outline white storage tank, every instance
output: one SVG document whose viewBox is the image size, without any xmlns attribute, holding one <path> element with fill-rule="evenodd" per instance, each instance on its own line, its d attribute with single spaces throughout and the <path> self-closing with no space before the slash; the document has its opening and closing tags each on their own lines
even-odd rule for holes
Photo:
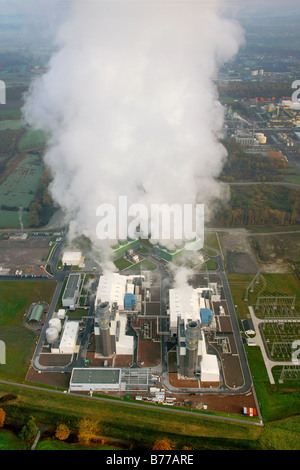
<svg viewBox="0 0 300 470">
<path fill-rule="evenodd" d="M 52 318 L 49 322 L 49 327 L 53 327 L 57 329 L 59 333 L 61 330 L 61 320 L 58 318 Z"/>
<path fill-rule="evenodd" d="M 54 327 L 49 327 L 46 331 L 46 338 L 48 343 L 51 344 L 58 339 L 59 334 L 58 330 Z"/>
</svg>

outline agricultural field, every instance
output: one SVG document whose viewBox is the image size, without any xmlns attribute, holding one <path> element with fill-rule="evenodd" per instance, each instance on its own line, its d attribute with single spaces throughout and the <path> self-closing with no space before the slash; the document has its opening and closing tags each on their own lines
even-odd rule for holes
<svg viewBox="0 0 300 470">
<path fill-rule="evenodd" d="M 0 199 L 1 203 L 0 218 L 0 228 L 11 227 L 16 228 L 20 228 L 22 224 L 26 226 L 28 219 L 28 215 L 24 210 L 29 208 L 30 203 L 33 199 L 39 182 L 44 170 L 43 165 L 41 161 L 40 154 L 27 154 L 12 168 L 7 177 L 0 186 Z M 20 212 L 20 208 L 24 209 Z"/>
<path fill-rule="evenodd" d="M 29 306 L 34 302 L 43 301 L 50 304 L 56 287 L 56 282 L 52 281 L 15 281 L 0 281 L 0 339 L 5 342 L 6 348 L 6 364 L 0 365 L 0 378 L 6 380 L 11 380 L 15 381 L 24 380 L 35 347 L 35 343 L 37 338 L 36 333 L 26 328 L 23 324 L 24 315 Z"/>
<path fill-rule="evenodd" d="M 0 131 L 6 130 L 9 129 L 14 130 L 24 128 L 25 124 L 25 123 L 22 119 L 16 120 L 12 120 L 0 120 Z"/>
<path fill-rule="evenodd" d="M 40 130 L 38 130 L 28 129 L 21 137 L 18 146 L 19 144 L 19 149 L 22 150 L 37 147 L 42 147 L 46 144 L 47 140 L 47 138 L 44 132 Z"/>
</svg>

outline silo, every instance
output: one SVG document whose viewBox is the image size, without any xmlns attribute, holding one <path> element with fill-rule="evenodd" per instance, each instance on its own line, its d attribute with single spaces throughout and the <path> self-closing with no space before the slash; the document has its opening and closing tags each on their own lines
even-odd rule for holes
<svg viewBox="0 0 300 470">
<path fill-rule="evenodd" d="M 264 135 L 262 135 L 258 137 L 258 140 L 259 144 L 265 144 L 267 141 L 267 137 Z"/>
<path fill-rule="evenodd" d="M 49 327 L 53 327 L 57 329 L 59 333 L 61 330 L 61 322 L 59 318 L 52 318 L 49 322 Z"/>
<path fill-rule="evenodd" d="M 197 368 L 198 362 L 198 347 L 199 331 L 200 331 L 199 327 L 199 323 L 195 321 L 192 321 L 187 324 L 186 328 L 185 337 L 186 350 L 185 363 L 185 377 L 193 377 Z"/>
<path fill-rule="evenodd" d="M 51 344 L 55 341 L 56 341 L 59 335 L 58 330 L 54 327 L 49 327 L 46 331 L 46 338 L 48 343 Z"/>
</svg>

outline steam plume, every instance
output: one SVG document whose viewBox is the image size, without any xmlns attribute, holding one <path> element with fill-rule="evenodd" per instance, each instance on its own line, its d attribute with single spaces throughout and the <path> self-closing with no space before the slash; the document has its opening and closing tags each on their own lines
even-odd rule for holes
<svg viewBox="0 0 300 470">
<path fill-rule="evenodd" d="M 119 195 L 127 195 L 129 204 L 140 202 L 148 205 L 154 203 L 203 203 L 209 212 L 213 200 L 222 197 L 222 187 L 216 181 L 226 158 L 226 150 L 217 140 L 223 124 L 223 113 L 212 78 L 216 76 L 219 64 L 230 59 L 237 52 L 242 36 L 241 28 L 234 22 L 221 16 L 219 3 L 171 2 L 132 2 L 122 1 L 105 3 L 97 2 L 73 1 L 67 20 L 59 28 L 56 40 L 57 51 L 52 56 L 47 73 L 33 82 L 23 110 L 26 121 L 35 128 L 41 128 L 49 133 L 50 138 L 44 160 L 52 171 L 53 179 L 50 190 L 53 198 L 71 218 L 69 230 L 71 238 L 81 234 L 88 236 L 95 245 L 99 244 L 96 233 L 97 222 L 96 209 L 101 203 L 111 203 L 117 207 Z"/>
</svg>

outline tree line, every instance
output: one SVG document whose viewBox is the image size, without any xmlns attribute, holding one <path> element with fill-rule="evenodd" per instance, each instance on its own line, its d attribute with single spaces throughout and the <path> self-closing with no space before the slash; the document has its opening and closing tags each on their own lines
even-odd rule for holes
<svg viewBox="0 0 300 470">
<path fill-rule="evenodd" d="M 54 204 L 48 188 L 50 183 L 52 179 L 51 175 L 48 169 L 45 169 L 43 174 L 39 182 L 35 195 L 34 200 L 30 203 L 29 210 L 29 216 L 28 223 L 29 227 L 39 227 L 47 224 L 49 221 L 55 210 Z"/>
<path fill-rule="evenodd" d="M 287 165 L 286 159 L 282 156 L 280 152 L 269 151 L 265 157 L 261 154 L 249 154 L 243 151 L 243 147 L 232 139 L 229 138 L 222 141 L 228 153 L 228 157 L 223 168 L 220 178 L 223 182 L 246 181 L 282 181 L 284 177 L 283 172 Z"/>
<path fill-rule="evenodd" d="M 69 423 L 61 423 L 57 425 L 55 431 L 49 434 L 48 433 L 48 438 L 66 442 L 70 444 L 78 443 L 87 446 L 94 444 L 106 445 L 109 443 L 103 435 L 103 428 L 98 420 L 82 417 L 76 425 L 71 427 Z M 25 421 L 17 433 L 18 437 L 30 448 L 38 432 L 38 427 L 34 418 L 31 414 Z M 176 450 L 176 444 L 167 439 L 161 438 L 155 441 L 152 447 L 153 450 Z M 2 398 L 1 401 L 8 403 L 15 400 L 19 397 L 12 394 L 8 394 Z M 0 428 L 4 428 L 6 417 L 5 411 L 0 407 Z M 191 447 L 184 445 L 181 450 L 191 450 Z M 119 446 L 115 442 L 114 446 Z M 132 450 L 132 445 L 130 445 L 130 450 Z"/>
<path fill-rule="evenodd" d="M 291 225 L 300 224 L 300 190 L 261 184 L 262 185 L 240 186 L 230 187 L 231 198 L 224 208 L 216 211 L 212 224 L 222 227 L 264 226 Z"/>
<path fill-rule="evenodd" d="M 277 100 L 283 97 L 290 97 L 294 90 L 292 90 L 290 82 L 274 82 L 270 81 L 254 82 L 234 82 L 223 85 L 219 84 L 218 89 L 220 98 L 229 96 L 235 98 L 244 98 L 253 99 L 257 97 L 273 97 Z"/>
</svg>

